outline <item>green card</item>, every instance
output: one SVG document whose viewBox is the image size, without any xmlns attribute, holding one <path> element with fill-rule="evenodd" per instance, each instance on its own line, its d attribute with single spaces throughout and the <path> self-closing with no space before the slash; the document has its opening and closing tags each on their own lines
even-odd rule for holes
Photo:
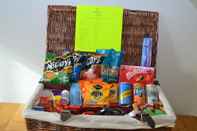
<svg viewBox="0 0 197 131">
<path fill-rule="evenodd" d="M 123 22 L 123 9 L 118 7 L 94 6 L 77 6 L 76 19 L 75 40 L 75 51 L 79 51 L 94 52 L 98 49 L 109 49 L 113 48 L 117 51 L 121 51 L 122 30 Z"/>
</svg>

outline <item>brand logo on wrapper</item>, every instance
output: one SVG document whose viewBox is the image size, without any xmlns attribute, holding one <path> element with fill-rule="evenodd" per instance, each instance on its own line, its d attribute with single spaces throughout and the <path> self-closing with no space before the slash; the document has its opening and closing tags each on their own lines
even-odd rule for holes
<svg viewBox="0 0 197 131">
<path fill-rule="evenodd" d="M 72 61 L 70 57 L 64 59 L 62 58 L 58 58 L 49 62 L 45 64 L 45 69 L 48 70 L 60 70 L 67 66 L 71 66 L 72 65 Z"/>
<path fill-rule="evenodd" d="M 131 72 L 126 73 L 126 77 L 129 81 L 132 77 L 135 77 L 133 76 L 139 73 L 143 73 L 145 71 L 142 69 L 136 69 Z"/>
<path fill-rule="evenodd" d="M 96 100 L 100 99 L 103 95 L 101 88 L 103 88 L 99 85 L 95 85 L 93 89 L 91 91 L 91 97 Z"/>
<path fill-rule="evenodd" d="M 94 64 L 101 64 L 103 60 L 103 57 L 98 57 L 92 56 L 88 58 L 86 64 L 88 66 Z"/>
</svg>

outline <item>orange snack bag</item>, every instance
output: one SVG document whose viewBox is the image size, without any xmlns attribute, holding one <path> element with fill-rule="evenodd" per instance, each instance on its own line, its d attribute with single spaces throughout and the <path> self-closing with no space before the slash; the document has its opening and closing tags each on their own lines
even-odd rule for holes
<svg viewBox="0 0 197 131">
<path fill-rule="evenodd" d="M 86 80 L 82 81 L 79 81 L 82 92 L 83 100 L 84 100 L 83 103 L 84 107 L 101 107 L 107 105 L 109 105 L 109 97 L 111 85 L 106 83 L 99 79 L 95 79 L 97 80 L 85 81 Z"/>
</svg>

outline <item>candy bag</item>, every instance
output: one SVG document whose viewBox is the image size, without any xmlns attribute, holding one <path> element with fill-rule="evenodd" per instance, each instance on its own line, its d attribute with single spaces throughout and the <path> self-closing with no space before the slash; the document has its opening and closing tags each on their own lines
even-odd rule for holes
<svg viewBox="0 0 197 131">
<path fill-rule="evenodd" d="M 54 53 L 48 52 L 46 57 L 44 69 L 43 81 L 47 83 L 55 84 L 56 85 L 61 84 L 65 85 L 69 83 L 70 81 L 70 76 L 72 72 L 72 58 L 71 53 L 67 53 L 61 56 L 58 56 Z"/>
<path fill-rule="evenodd" d="M 101 68 L 101 64 L 102 64 L 104 59 L 104 55 L 98 55 L 89 53 L 87 56 L 86 62 L 84 63 L 81 71 L 81 76 L 80 74 L 81 79 L 86 80 L 91 80 L 100 78 Z"/>
<path fill-rule="evenodd" d="M 100 78 L 101 68 L 101 66 L 97 64 L 94 64 L 96 65 L 92 65 L 89 69 L 82 70 L 81 73 L 81 77 L 80 75 L 81 79 L 86 80 L 91 80 Z"/>
</svg>

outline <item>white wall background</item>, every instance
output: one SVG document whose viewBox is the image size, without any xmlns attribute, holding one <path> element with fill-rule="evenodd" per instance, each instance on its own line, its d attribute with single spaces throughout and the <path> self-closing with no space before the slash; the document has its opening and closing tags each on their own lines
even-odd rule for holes
<svg viewBox="0 0 197 131">
<path fill-rule="evenodd" d="M 197 104 L 196 100 L 197 96 L 197 57 L 196 53 L 197 47 L 197 11 L 193 5 L 191 4 L 189 0 L 56 0 L 52 1 L 48 0 L 36 0 L 32 1 L 22 0 L 5 0 L 0 2 L 0 101 L 7 102 L 27 102 L 32 93 L 35 89 L 37 82 L 41 76 L 43 62 L 44 58 L 47 20 L 47 4 L 69 4 L 108 5 L 117 5 L 122 7 L 131 9 L 150 10 L 158 11 L 160 14 L 160 28 L 159 33 L 160 33 L 158 61 L 157 65 L 158 67 L 158 76 L 161 82 L 163 89 L 170 101 L 176 112 L 176 113 L 197 115 Z"/>
</svg>

